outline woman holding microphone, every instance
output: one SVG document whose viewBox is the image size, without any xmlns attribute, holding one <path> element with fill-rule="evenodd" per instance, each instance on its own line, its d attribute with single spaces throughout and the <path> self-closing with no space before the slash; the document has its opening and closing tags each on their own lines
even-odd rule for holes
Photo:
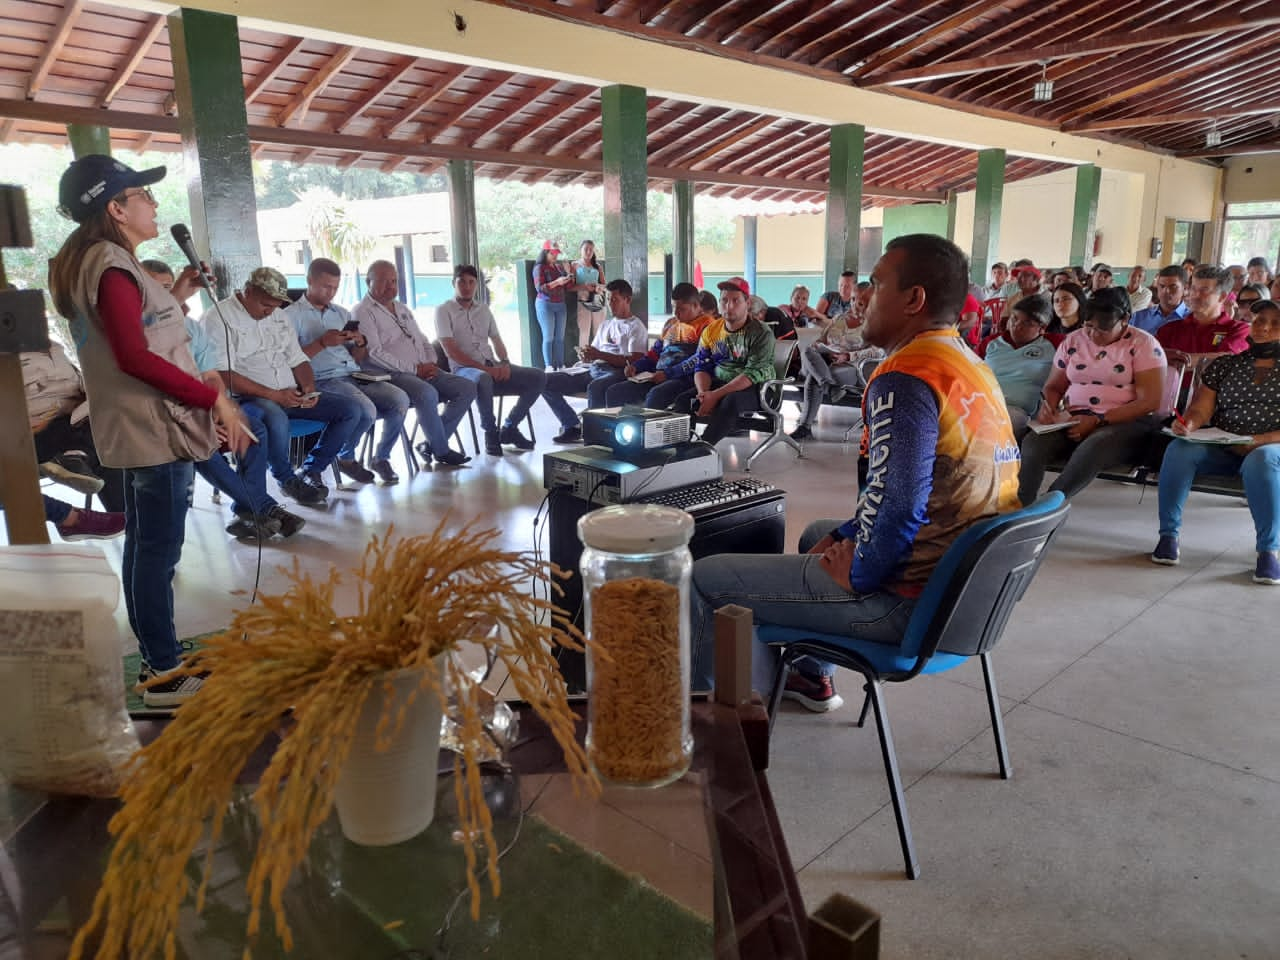
<svg viewBox="0 0 1280 960">
<path fill-rule="evenodd" d="M 170 293 L 144 270 L 135 254 L 137 245 L 158 236 L 157 205 L 148 187 L 165 176 L 165 167 L 137 172 L 105 155 L 89 155 L 75 160 L 60 178 L 60 212 L 78 224 L 50 263 L 50 290 L 56 310 L 69 320 L 90 404 L 95 442 L 103 465 L 125 469 L 125 536 L 122 577 L 127 613 L 147 670 L 157 676 L 143 693 L 149 707 L 175 707 L 194 695 L 201 685 L 200 676 L 167 675 L 179 667 L 180 649 L 174 628 L 172 578 L 181 553 L 194 462 L 206 460 L 222 444 L 240 454 L 253 439 L 244 429 L 237 405 L 223 392 L 199 380 L 178 298 L 190 296 L 199 280 L 195 269 L 184 270 Z"/>
</svg>

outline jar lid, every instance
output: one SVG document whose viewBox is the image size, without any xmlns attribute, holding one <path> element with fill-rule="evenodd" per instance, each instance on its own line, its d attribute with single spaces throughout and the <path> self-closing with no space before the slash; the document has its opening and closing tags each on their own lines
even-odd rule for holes
<svg viewBox="0 0 1280 960">
<path fill-rule="evenodd" d="M 665 506 L 632 504 L 613 506 L 593 511 L 578 520 L 578 533 L 583 543 L 591 548 L 619 554 L 645 554 L 675 549 L 687 545 L 693 533 L 695 524 L 693 517 L 685 511 Z"/>
</svg>

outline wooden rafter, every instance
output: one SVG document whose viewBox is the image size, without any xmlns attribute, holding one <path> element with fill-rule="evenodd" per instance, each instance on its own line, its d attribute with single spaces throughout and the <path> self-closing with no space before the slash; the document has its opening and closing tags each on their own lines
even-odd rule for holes
<svg viewBox="0 0 1280 960">
<path fill-rule="evenodd" d="M 74 26 L 75 20 L 83 6 L 82 0 L 70 0 L 61 10 L 53 32 L 33 70 L 29 80 L 26 95 L 28 100 L 34 100 L 41 89 L 69 36 Z"/>
<path fill-rule="evenodd" d="M 745 113 L 734 113 L 723 116 L 724 124 L 714 130 L 704 126 L 702 133 L 695 139 L 679 138 L 657 149 L 649 150 L 649 159 L 651 163 L 671 151 L 678 150 L 686 163 L 691 165 L 690 157 L 699 157 L 712 146 L 734 137 L 741 132 L 752 129 L 753 124 L 753 115 Z"/>
<path fill-rule="evenodd" d="M 509 123 L 514 123 L 519 127 L 521 122 L 519 115 L 541 97 L 550 92 L 560 82 L 559 78 L 544 78 L 536 81 L 523 93 L 506 106 L 497 121 L 477 136 L 478 140 L 496 133 L 503 126 Z"/>
<path fill-rule="evenodd" d="M 149 148 L 154 138 L 154 134 L 150 132 L 144 132 L 137 138 L 132 147 L 133 151 L 137 153 L 143 153 Z"/>
<path fill-rule="evenodd" d="M 481 82 L 477 89 L 473 90 L 462 103 L 456 105 L 439 118 L 421 138 L 422 142 L 429 143 L 459 120 L 463 116 L 488 98 L 499 88 L 512 79 L 512 74 L 499 71 L 497 76 Z"/>
<path fill-rule="evenodd" d="M 356 53 L 356 48 L 351 46 L 342 46 L 331 54 L 322 67 L 313 73 L 306 85 L 275 115 L 274 122 L 279 126 L 285 126 L 296 117 L 300 123 L 305 117 L 314 99 L 337 73 L 341 71 Z"/>
<path fill-rule="evenodd" d="M 637 8 L 637 19 L 641 25 L 648 25 L 671 9 L 679 5 L 682 0 L 660 0 L 655 3 L 638 3 Z"/>
<path fill-rule="evenodd" d="M 1220 36 L 1226 33 L 1280 25 L 1280 16 L 1261 17 L 1232 15 L 1182 23 L 1174 27 L 1152 28 L 1126 33 L 1097 33 L 1088 41 L 1047 45 L 963 60 L 943 61 L 925 66 L 881 73 L 863 79 L 867 85 L 894 86 L 1073 58 L 1098 55 L 1149 46 L 1168 44 L 1205 36 Z"/>
<path fill-rule="evenodd" d="M 291 157 L 290 162 L 296 165 L 302 165 L 309 161 L 316 152 L 315 148 L 304 148 L 293 153 Z"/>
<path fill-rule="evenodd" d="M 379 168 L 382 173 L 391 173 L 398 167 L 405 162 L 407 158 L 403 156 L 393 156 L 384 161 Z"/>
<path fill-rule="evenodd" d="M 720 0 L 703 0 L 699 3 L 685 3 L 682 17 L 670 28 L 679 33 L 685 34 L 699 26 L 710 16 L 723 8 L 726 4 Z"/>
<path fill-rule="evenodd" d="M 7 118 L 0 122 L 0 143 L 6 143 L 15 125 L 15 120 L 12 118 Z"/>
<path fill-rule="evenodd" d="M 385 77 L 373 85 L 370 89 L 347 113 L 334 127 L 334 132 L 342 133 L 366 110 L 398 83 L 418 65 L 417 57 L 406 57 Z"/>
<path fill-rule="evenodd" d="M 687 166 L 696 169 L 708 162 L 721 153 L 761 133 L 780 122 L 779 118 L 766 116 L 735 132 L 726 139 L 712 147 L 701 152 L 696 156 L 685 162 Z"/>
<path fill-rule="evenodd" d="M 727 44 L 740 34 L 745 32 L 751 27 L 775 14 L 787 5 L 783 3 L 764 3 L 756 4 L 746 19 L 728 25 L 713 38 L 721 44 Z"/>
<path fill-rule="evenodd" d="M 251 84 L 246 87 L 245 96 L 246 105 L 254 101 L 271 82 L 277 77 L 287 64 L 289 59 L 304 44 L 304 38 L 296 37 L 288 37 L 267 66 L 256 76 Z"/>
<path fill-rule="evenodd" d="M 697 115 L 697 128 L 702 131 L 696 140 L 691 140 L 688 136 L 674 135 L 664 142 L 658 143 L 658 134 L 672 126 L 677 121 L 690 119 L 692 114 L 677 110 L 657 128 L 648 133 L 648 157 L 651 164 L 656 158 L 672 151 L 681 151 L 686 152 L 698 149 L 704 145 L 714 141 L 718 135 L 712 126 L 728 119 L 733 112 L 727 108 L 715 107 L 702 114 Z"/>
<path fill-rule="evenodd" d="M 466 65 L 454 65 L 444 73 L 431 91 L 424 96 L 413 101 L 380 126 L 379 136 L 386 138 L 392 136 L 399 127 L 412 120 L 421 111 L 449 92 L 453 84 L 465 74 L 468 68 Z"/>
<path fill-rule="evenodd" d="M 121 90 L 128 82 L 166 25 L 165 15 L 157 14 L 150 18 L 135 41 L 124 61 L 117 70 L 111 82 L 98 101 L 98 107 L 107 108 Z"/>
<path fill-rule="evenodd" d="M 1260 104 L 1215 110 L 1193 111 L 1099 120 L 1063 125 L 1064 131 L 1084 133 L 1126 129 L 1149 126 L 1159 126 L 1202 121 L 1209 121 L 1274 113 L 1280 114 L 1280 100 Z"/>
<path fill-rule="evenodd" d="M 338 160 L 336 167 L 341 170 L 346 170 L 358 163 L 363 157 L 363 153 L 353 152 L 344 156 Z"/>
<path fill-rule="evenodd" d="M 536 115 L 528 119 L 516 135 L 504 144 L 504 149 L 512 149 L 519 144 L 531 139 L 548 126 L 582 105 L 585 100 L 575 90 L 563 100 L 547 107 Z"/>
<path fill-rule="evenodd" d="M 832 64 L 841 53 L 858 46 L 878 48 L 882 41 L 876 39 L 902 26 L 904 13 L 889 1 L 869 9 L 845 28 L 832 31 L 821 31 L 799 47 L 789 51 L 788 55 L 817 65 Z M 911 14 L 915 17 L 925 17 L 931 7 L 941 0 L 920 0 L 912 5 Z"/>
<path fill-rule="evenodd" d="M 970 22 L 1004 6 L 1008 0 L 977 0 L 963 8 L 955 14 L 869 58 L 849 73 L 851 77 L 857 79 L 868 75 L 906 57 L 917 50 L 943 37 L 955 29 L 963 27 Z M 851 66 L 837 64 L 837 68 L 843 72 Z"/>
<path fill-rule="evenodd" d="M 789 35 L 794 33 L 809 23 L 812 19 L 830 11 L 832 4 L 823 0 L 810 0 L 806 3 L 793 5 L 790 9 L 787 23 L 774 33 L 767 42 L 760 47 L 760 52 L 767 54 L 779 53 L 781 59 L 786 60 L 783 41 Z"/>
</svg>

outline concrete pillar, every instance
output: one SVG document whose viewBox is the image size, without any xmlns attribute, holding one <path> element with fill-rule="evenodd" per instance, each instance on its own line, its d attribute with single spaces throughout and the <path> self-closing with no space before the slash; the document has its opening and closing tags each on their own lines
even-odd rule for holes
<svg viewBox="0 0 1280 960">
<path fill-rule="evenodd" d="M 648 316 L 647 156 L 647 96 L 644 88 L 626 85 L 612 85 L 601 90 L 603 144 L 602 167 L 604 186 L 604 244 L 611 276 L 625 279 L 634 287 L 633 312 L 644 321 Z"/>
<path fill-rule="evenodd" d="M 1084 164 L 1077 167 L 1069 263 L 1088 267 L 1092 264 L 1101 176 L 1101 170 L 1096 164 Z"/>
<path fill-rule="evenodd" d="M 235 16 L 184 8 L 168 18 L 176 97 L 191 211 L 191 229 L 197 251 L 213 266 L 220 298 L 244 284 L 250 272 L 262 263 L 256 216 L 256 206 L 237 23 Z"/>
<path fill-rule="evenodd" d="M 413 310 L 417 305 L 416 288 L 414 281 L 415 270 L 413 244 L 413 236 L 409 234 L 403 234 L 401 244 L 401 280 L 404 287 L 404 302 Z"/>
<path fill-rule="evenodd" d="M 672 183 L 673 206 L 673 270 L 672 283 L 693 282 L 695 257 L 694 222 L 694 196 L 695 190 L 693 181 L 681 180 Z"/>
<path fill-rule="evenodd" d="M 479 267 L 478 235 L 474 177 L 474 161 L 454 158 L 448 162 L 447 169 L 450 201 L 451 231 L 451 256 L 454 265 L 469 264 Z"/>
<path fill-rule="evenodd" d="M 978 284 L 987 284 L 991 264 L 998 261 L 998 253 L 1006 154 L 1003 149 L 979 150 L 975 203 L 973 238 L 971 253 L 971 281 Z"/>
<path fill-rule="evenodd" d="M 845 269 L 859 273 L 860 225 L 862 204 L 863 165 L 866 129 L 860 124 L 841 124 L 831 127 L 830 134 L 829 186 L 827 206 L 824 270 L 824 289 L 833 290 L 837 288 L 840 275 Z"/>
<path fill-rule="evenodd" d="M 757 258 L 758 220 L 756 216 L 747 216 L 743 218 L 744 232 L 744 276 L 753 294 L 758 294 L 757 285 Z"/>
</svg>

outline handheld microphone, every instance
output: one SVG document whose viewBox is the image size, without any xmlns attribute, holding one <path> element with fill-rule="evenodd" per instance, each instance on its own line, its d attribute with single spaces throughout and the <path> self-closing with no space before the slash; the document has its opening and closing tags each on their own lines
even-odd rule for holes
<svg viewBox="0 0 1280 960">
<path fill-rule="evenodd" d="M 178 247 L 187 258 L 190 265 L 196 269 L 201 282 L 212 298 L 216 300 L 210 280 L 201 264 L 200 260 L 195 248 L 190 230 L 185 224 L 175 223 L 170 228 L 171 236 Z"/>
</svg>

